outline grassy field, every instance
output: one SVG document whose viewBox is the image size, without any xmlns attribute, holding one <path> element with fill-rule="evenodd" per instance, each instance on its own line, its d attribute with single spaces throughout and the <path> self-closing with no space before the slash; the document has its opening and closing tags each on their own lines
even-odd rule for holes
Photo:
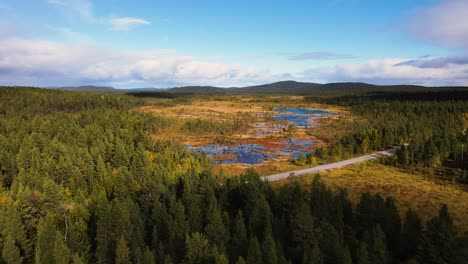
<svg viewBox="0 0 468 264">
<path fill-rule="evenodd" d="M 459 185 L 426 179 L 421 175 L 415 175 L 404 172 L 396 168 L 379 164 L 372 162 L 354 165 L 343 169 L 335 170 L 321 174 L 321 180 L 333 189 L 342 188 L 347 188 L 351 200 L 355 204 L 359 202 L 361 194 L 367 191 L 374 193 L 379 193 L 386 197 L 391 196 L 395 198 L 402 217 L 410 207 L 419 214 L 425 222 L 437 214 L 441 204 L 447 204 L 455 225 L 461 232 L 468 231 L 468 209 L 467 205 L 468 197 L 468 192 Z M 314 176 L 310 175 L 298 179 L 307 185 L 311 182 Z M 284 184 L 287 180 L 273 184 Z"/>
</svg>

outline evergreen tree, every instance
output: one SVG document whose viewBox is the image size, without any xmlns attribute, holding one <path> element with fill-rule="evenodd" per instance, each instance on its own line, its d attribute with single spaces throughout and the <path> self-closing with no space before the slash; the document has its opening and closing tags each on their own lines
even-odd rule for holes
<svg viewBox="0 0 468 264">
<path fill-rule="evenodd" d="M 190 264 L 195 264 L 204 263 L 209 258 L 210 254 L 209 242 L 202 234 L 198 233 L 194 233 L 190 236 L 187 236 L 186 240 L 186 244 L 187 252 L 185 258 L 185 263 Z"/>
<path fill-rule="evenodd" d="M 13 243 L 18 246 L 22 255 L 25 261 L 30 261 L 32 257 L 32 244 L 30 240 L 27 236 L 27 232 L 25 228 L 22 220 L 20 214 L 15 205 L 12 204 L 5 210 L 4 227 L 1 232 L 4 237 L 10 237 L 14 240 Z"/>
<path fill-rule="evenodd" d="M 275 242 L 273 238 L 272 231 L 268 228 L 265 232 L 265 237 L 262 248 L 263 254 L 263 262 L 266 264 L 276 264 L 277 262 L 277 258 L 276 247 Z"/>
<path fill-rule="evenodd" d="M 212 244 L 216 245 L 223 250 L 225 249 L 225 244 L 229 239 L 229 234 L 223 222 L 222 217 L 217 205 L 215 205 L 208 214 L 207 221 L 208 223 L 204 229 L 205 232 L 208 239 Z"/>
<path fill-rule="evenodd" d="M 75 264 L 85 264 L 85 261 L 77 254 L 73 254 L 72 259 L 72 263 Z"/>
<path fill-rule="evenodd" d="M 236 262 L 234 263 L 239 264 L 246 264 L 246 262 L 242 256 L 239 256 Z"/>
<path fill-rule="evenodd" d="M 37 240 L 36 242 L 35 263 L 55 263 L 54 250 L 50 247 L 55 246 L 56 241 L 57 233 L 56 225 L 52 215 L 47 215 L 41 219 L 38 226 Z"/>
<path fill-rule="evenodd" d="M 308 206 L 303 202 L 301 206 L 292 213 L 291 218 L 291 240 L 292 252 L 293 256 L 299 257 L 303 256 L 305 251 L 310 249 L 312 246 L 312 244 L 316 238 L 314 236 L 314 220 L 311 214 Z"/>
<path fill-rule="evenodd" d="M 384 264 L 389 262 L 388 250 L 387 248 L 385 234 L 382 230 L 379 224 L 372 230 L 371 237 L 371 248 L 369 256 L 370 256 L 371 263 L 380 263 Z"/>
<path fill-rule="evenodd" d="M 356 263 L 359 264 L 368 264 L 372 263 L 370 262 L 367 244 L 363 241 L 359 243 L 359 246 L 357 250 L 356 257 Z"/>
<path fill-rule="evenodd" d="M 97 196 L 96 209 L 95 213 L 97 218 L 96 222 L 96 236 L 95 240 L 96 242 L 96 246 L 95 255 L 98 262 L 104 262 L 111 258 L 111 241 L 113 236 L 112 233 L 112 220 L 111 209 L 107 199 L 104 192 L 100 192 Z"/>
<path fill-rule="evenodd" d="M 116 264 L 130 264 L 132 263 L 129 249 L 126 241 L 124 237 L 122 235 L 119 240 L 118 239 L 115 252 L 116 260 Z"/>
<path fill-rule="evenodd" d="M 261 248 L 257 238 L 255 237 L 251 237 L 249 240 L 249 244 L 247 257 L 246 262 L 250 264 L 250 263 L 255 264 L 263 264 L 263 260 Z"/>
<path fill-rule="evenodd" d="M 53 263 L 58 264 L 66 264 L 70 263 L 70 260 L 71 254 L 69 249 L 65 243 L 62 236 L 59 231 L 56 231 L 55 243 L 54 246 L 53 253 L 55 262 Z"/>
<path fill-rule="evenodd" d="M 20 251 L 19 249 L 15 244 L 15 239 L 11 236 L 9 235 L 6 239 L 3 248 L 2 253 L 2 257 L 4 261 L 8 264 L 19 264 L 23 263 L 24 258 L 20 255 Z"/>
<path fill-rule="evenodd" d="M 408 210 L 406 214 L 405 221 L 402 230 L 401 240 L 399 244 L 400 246 L 400 258 L 404 260 L 414 257 L 416 255 L 418 246 L 421 239 L 422 231 L 422 226 L 421 221 L 418 215 L 412 210 Z"/>
<path fill-rule="evenodd" d="M 247 252 L 247 233 L 246 229 L 243 215 L 241 210 L 239 210 L 234 220 L 232 231 L 232 235 L 231 244 L 230 249 L 231 247 L 231 258 L 232 260 L 236 260 L 239 256 L 245 256 Z"/>
<path fill-rule="evenodd" d="M 445 204 L 440 207 L 439 215 L 430 220 L 427 225 L 427 228 L 422 237 L 418 255 L 421 262 L 426 263 L 452 263 L 454 252 L 454 244 L 455 232 L 452 220 L 448 212 L 447 206 Z"/>
<path fill-rule="evenodd" d="M 324 262 L 318 243 L 314 243 L 312 249 L 306 252 L 304 257 L 303 259 L 303 263 L 306 264 L 323 264 Z"/>
</svg>

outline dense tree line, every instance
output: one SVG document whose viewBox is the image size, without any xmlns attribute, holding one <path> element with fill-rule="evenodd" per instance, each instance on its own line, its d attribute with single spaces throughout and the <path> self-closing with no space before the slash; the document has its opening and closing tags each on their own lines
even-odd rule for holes
<svg viewBox="0 0 468 264">
<path fill-rule="evenodd" d="M 0 88 L 0 263 L 397 263 L 410 261 L 424 263 L 464 263 L 467 259 L 467 235 L 457 234 L 446 206 L 442 206 L 439 213 L 425 227 L 416 213 L 409 211 L 402 220 L 392 199 L 365 193 L 358 205 L 352 206 L 344 189 L 334 193 L 316 177 L 309 188 L 294 181 L 276 189 L 260 179 L 253 169 L 238 177 L 225 178 L 221 175 L 214 175 L 210 158 L 197 154 L 174 142 L 151 140 L 149 134 L 162 133 L 171 120 L 149 114 L 130 111 L 130 107 L 138 105 L 138 101 L 125 96 L 76 93 L 17 88 Z"/>
<path fill-rule="evenodd" d="M 220 121 L 205 119 L 189 119 L 184 122 L 181 128 L 182 131 L 188 134 L 204 135 L 205 134 L 223 134 L 227 135 L 231 134 L 235 131 L 244 127 L 252 120 L 252 117 L 244 114 L 240 114 L 237 116 L 233 117 L 229 120 L 224 121 Z"/>
</svg>

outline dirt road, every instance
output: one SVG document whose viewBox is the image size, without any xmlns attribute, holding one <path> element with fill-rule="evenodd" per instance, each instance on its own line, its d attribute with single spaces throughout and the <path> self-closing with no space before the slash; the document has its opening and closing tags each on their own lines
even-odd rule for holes
<svg viewBox="0 0 468 264">
<path fill-rule="evenodd" d="M 391 149 L 389 150 L 382 151 L 367 155 L 355 158 L 327 164 L 317 166 L 310 168 L 305 169 L 286 172 L 262 177 L 261 176 L 262 180 L 269 181 L 275 181 L 284 179 L 293 176 L 297 176 L 305 174 L 315 173 L 328 170 L 339 168 L 353 164 L 370 160 L 376 159 L 380 157 L 388 156 L 392 156 L 396 153 L 396 149 Z"/>
</svg>

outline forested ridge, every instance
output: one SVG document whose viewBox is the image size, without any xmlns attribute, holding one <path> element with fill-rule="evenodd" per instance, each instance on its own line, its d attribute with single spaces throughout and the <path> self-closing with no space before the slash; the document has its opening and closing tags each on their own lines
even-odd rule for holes
<svg viewBox="0 0 468 264">
<path fill-rule="evenodd" d="M 274 189 L 269 183 L 261 181 L 253 169 L 238 177 L 214 175 L 211 160 L 206 155 L 197 155 L 176 142 L 151 140 L 150 134 L 162 133 L 173 120 L 152 114 L 130 111 L 133 107 L 141 105 L 142 101 L 126 95 L 84 93 L 4 87 L 0 89 L 0 233 L 1 263 L 304 263 L 467 263 L 468 234 L 459 234 L 453 225 L 447 206 L 442 205 L 437 215 L 427 223 L 423 223 L 415 212 L 409 210 L 404 217 L 399 216 L 394 199 L 364 192 L 359 203 L 352 206 L 345 190 L 331 191 L 317 176 L 309 187 L 294 180 Z M 353 152 L 364 151 L 358 128 L 369 138 L 368 149 L 409 142 L 407 155 L 413 159 L 403 160 L 401 153 L 395 162 L 409 166 L 426 162 L 416 154 L 425 152 L 419 146 L 436 146 L 442 163 L 446 159 L 457 159 L 458 151 L 455 146 L 467 141 L 460 131 L 458 114 L 466 109 L 466 101 L 406 103 L 400 102 L 381 103 L 368 101 L 364 105 L 344 100 L 336 103 L 349 105 L 356 114 L 375 118 L 357 128 L 352 135 L 334 142 Z M 417 136 L 410 124 L 431 128 L 427 135 Z M 361 149 L 351 149 L 345 142 L 355 136 Z M 447 152 L 441 151 L 444 138 L 448 138 Z M 370 129 L 375 129 L 377 135 L 386 135 L 371 141 L 373 133 Z M 407 137 L 398 137 L 404 126 L 407 130 Z M 324 156 L 334 152 L 339 145 L 334 145 Z M 384 117 L 378 113 L 378 106 L 387 113 Z M 437 124 L 427 126 L 428 119 Z M 393 118 L 405 118 L 400 123 Z M 391 123 L 396 129 L 389 130 Z"/>
</svg>

